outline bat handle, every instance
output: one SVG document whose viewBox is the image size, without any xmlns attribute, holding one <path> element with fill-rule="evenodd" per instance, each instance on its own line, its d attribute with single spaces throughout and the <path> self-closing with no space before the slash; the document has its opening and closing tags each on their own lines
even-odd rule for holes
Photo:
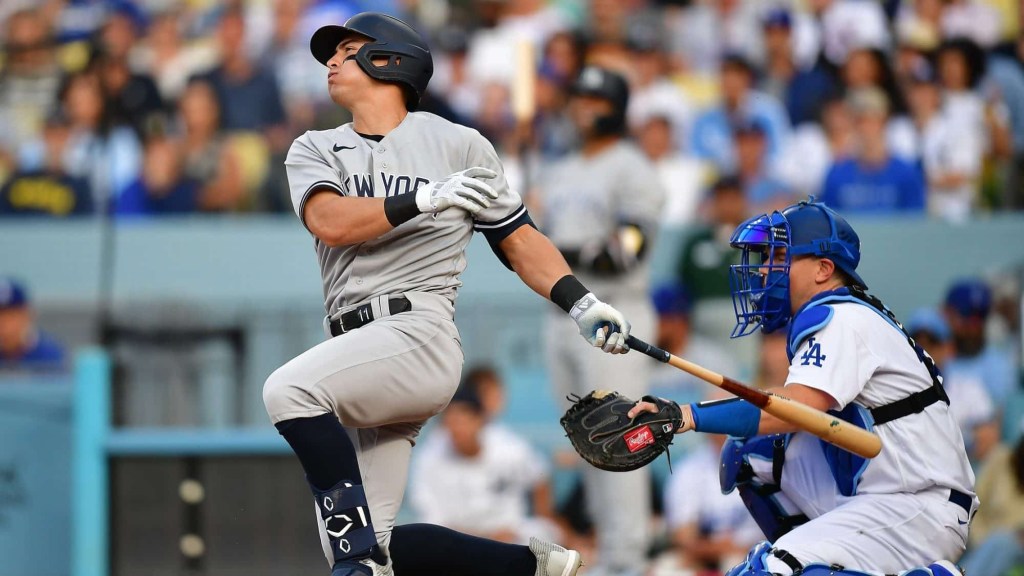
<svg viewBox="0 0 1024 576">
<path fill-rule="evenodd" d="M 663 363 L 668 363 L 671 355 L 669 352 L 650 344 L 630 334 L 627 338 L 626 342 L 631 350 L 635 350 L 641 353 L 649 356 Z"/>
</svg>

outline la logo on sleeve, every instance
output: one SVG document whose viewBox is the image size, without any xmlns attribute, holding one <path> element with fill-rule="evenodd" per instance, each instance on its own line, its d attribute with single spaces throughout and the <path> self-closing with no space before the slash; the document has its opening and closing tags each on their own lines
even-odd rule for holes
<svg viewBox="0 0 1024 576">
<path fill-rule="evenodd" d="M 801 365 L 806 366 L 810 365 L 813 361 L 814 366 L 821 367 L 823 362 L 827 357 L 821 353 L 821 348 L 820 343 L 816 342 L 812 336 L 808 341 L 808 349 L 801 357 Z"/>
</svg>

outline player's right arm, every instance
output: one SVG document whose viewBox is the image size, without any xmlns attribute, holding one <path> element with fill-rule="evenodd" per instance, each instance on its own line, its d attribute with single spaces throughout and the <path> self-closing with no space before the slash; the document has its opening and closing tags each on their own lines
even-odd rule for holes
<svg viewBox="0 0 1024 576">
<path fill-rule="evenodd" d="M 482 180 L 497 176 L 494 172 L 485 168 L 475 167 L 452 174 L 443 179 L 422 184 L 412 193 L 382 198 L 345 196 L 342 185 L 343 176 L 309 143 L 308 134 L 295 140 L 289 152 L 285 163 L 295 211 L 309 231 L 321 241 L 332 247 L 351 245 L 371 240 L 424 213 L 437 213 L 452 207 L 461 208 L 472 214 L 487 208 L 498 193 Z"/>
<path fill-rule="evenodd" d="M 393 228 L 392 224 L 387 220 L 384 210 L 385 199 L 340 196 L 336 190 L 325 187 L 312 190 L 304 205 L 301 218 L 311 233 L 322 242 L 332 247 L 354 244 L 377 238 Z"/>
</svg>

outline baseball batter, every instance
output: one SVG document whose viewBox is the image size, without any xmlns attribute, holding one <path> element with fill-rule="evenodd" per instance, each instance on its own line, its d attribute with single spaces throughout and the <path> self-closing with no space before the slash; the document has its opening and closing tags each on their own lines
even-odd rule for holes
<svg viewBox="0 0 1024 576">
<path fill-rule="evenodd" d="M 788 348 L 791 364 L 785 386 L 773 391 L 872 430 L 881 437 L 883 448 L 877 457 L 869 461 L 833 447 L 737 399 L 683 406 L 684 430 L 724 433 L 736 437 L 723 448 L 722 489 L 728 492 L 737 487 L 770 542 L 754 548 L 745 562 L 728 573 L 733 576 L 805 574 L 912 574 L 916 576 L 960 574 L 952 564 L 965 550 L 968 525 L 979 503 L 973 489 L 974 477 L 936 366 L 878 299 L 865 293 L 866 284 L 856 271 L 860 258 L 860 241 L 854 230 L 840 215 L 812 199 L 744 222 L 732 236 L 732 245 L 742 251 L 741 263 L 731 268 L 738 337 L 760 328 L 767 333 L 788 326 Z"/>
<path fill-rule="evenodd" d="M 628 84 L 620 74 L 595 66 L 586 66 L 574 83 L 569 111 L 582 138 L 581 148 L 554 166 L 541 180 L 542 229 L 560 250 L 580 278 L 597 289 L 608 302 L 628 316 L 638 333 L 654 333 L 655 315 L 648 292 L 648 254 L 658 226 L 665 195 L 657 171 L 638 147 L 625 139 Z M 589 512 L 595 523 L 600 561 L 599 571 L 617 575 L 638 573 L 645 561 L 651 513 L 645 507 L 607 506 L 625 493 L 640 502 L 650 502 L 650 473 L 644 469 L 615 475 L 589 468 L 583 471 Z M 639 355 L 594 359 L 587 346 L 569 333 L 563 318 L 552 316 L 546 326 L 549 371 L 560 400 L 573 393 L 583 396 L 592 389 L 614 389 L 636 399 L 646 394 L 651 363 Z"/>
<path fill-rule="evenodd" d="M 463 355 L 453 316 L 459 277 L 466 264 L 464 252 L 474 230 L 482 231 L 499 257 L 533 289 L 568 312 L 587 341 L 609 353 L 625 353 L 629 324 L 617 310 L 595 298 L 573 275 L 559 251 L 535 228 L 518 195 L 509 189 L 494 149 L 478 132 L 415 110 L 432 73 L 431 55 L 423 39 L 404 22 L 383 14 L 361 13 L 341 26 L 324 26 L 311 37 L 311 53 L 327 67 L 327 87 L 333 101 L 352 112 L 353 121 L 335 129 L 308 133 L 295 140 L 285 161 L 295 212 L 312 235 L 322 274 L 326 310 L 325 329 L 333 337 L 292 360 L 267 378 L 263 398 L 271 419 L 298 456 L 315 497 L 322 542 L 334 576 L 384 574 L 417 575 L 574 576 L 582 563 L 577 552 L 533 539 L 528 547 L 491 542 L 430 525 L 393 526 L 406 484 L 412 443 L 424 422 L 444 408 L 458 385 Z"/>
</svg>

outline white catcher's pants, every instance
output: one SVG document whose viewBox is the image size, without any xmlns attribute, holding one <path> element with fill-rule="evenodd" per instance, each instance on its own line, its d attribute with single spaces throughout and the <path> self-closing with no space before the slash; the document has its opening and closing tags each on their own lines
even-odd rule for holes
<svg viewBox="0 0 1024 576">
<path fill-rule="evenodd" d="M 776 540 L 775 546 L 790 553 L 805 565 L 812 563 L 839 564 L 850 569 L 881 574 L 894 574 L 939 560 L 957 561 L 965 550 L 970 518 L 963 508 L 949 501 L 949 489 L 936 487 L 919 493 L 866 494 L 844 497 L 836 493 L 825 459 L 817 459 L 803 467 L 791 464 L 788 457 L 782 479 L 782 491 L 813 519 Z M 808 434 L 796 434 L 791 441 L 787 453 L 791 451 L 817 452 L 818 439 Z M 772 562 L 768 567 L 783 574 L 790 573 L 785 564 Z M 830 503 L 828 511 L 816 511 L 810 501 Z M 975 497 L 971 512 L 977 509 L 978 501 Z"/>
<path fill-rule="evenodd" d="M 554 309 L 549 315 L 545 332 L 549 375 L 561 409 L 567 409 L 570 404 L 565 398 L 570 392 L 582 396 L 594 389 L 615 390 L 632 399 L 638 399 L 648 392 L 648 381 L 653 359 L 635 352 L 624 355 L 611 355 L 593 347 L 580 336 L 576 324 L 562 310 Z M 649 541 L 651 492 L 649 473 L 644 469 L 623 473 L 605 472 L 586 465 L 584 474 L 588 511 L 595 524 L 601 565 L 619 569 L 634 569 L 643 564 Z M 631 324 L 633 334 L 642 339 L 653 338 L 656 321 L 653 309 L 647 301 L 637 302 L 608 300 L 607 303 L 619 310 Z"/>
</svg>

